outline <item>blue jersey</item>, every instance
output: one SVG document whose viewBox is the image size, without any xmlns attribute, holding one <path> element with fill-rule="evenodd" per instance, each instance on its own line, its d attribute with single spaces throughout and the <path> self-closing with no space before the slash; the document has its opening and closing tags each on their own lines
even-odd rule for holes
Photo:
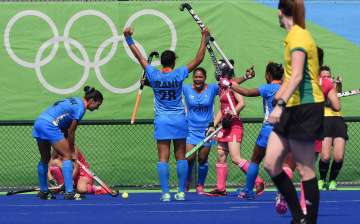
<svg viewBox="0 0 360 224">
<path fill-rule="evenodd" d="M 155 102 L 154 107 L 155 112 L 155 116 L 162 115 L 171 115 L 184 114 L 184 106 L 182 102 L 182 87 L 184 79 L 188 77 L 188 68 L 184 66 L 176 69 L 168 73 L 163 73 L 154 67 L 147 65 L 145 71 L 146 69 L 146 76 L 149 81 L 154 93 Z"/>
<path fill-rule="evenodd" d="M 41 114 L 38 118 L 46 120 L 50 122 L 61 129 L 67 129 L 69 128 L 72 121 L 75 120 L 80 121 L 84 115 L 85 113 L 85 107 L 84 103 L 82 99 L 77 97 L 73 97 L 71 98 L 67 98 L 63 100 L 55 102 L 54 104 Z"/>
<path fill-rule="evenodd" d="M 214 100 L 219 90 L 217 84 L 210 84 L 200 93 L 193 89 L 191 84 L 183 85 L 183 94 L 185 99 L 188 125 L 190 130 L 205 130 L 213 119 L 214 115 Z"/>
<path fill-rule="evenodd" d="M 272 105 L 275 95 L 280 88 L 280 84 L 276 83 L 271 83 L 269 84 L 264 84 L 259 87 L 258 90 L 260 94 L 263 98 L 263 105 L 264 119 L 264 123 L 269 124 L 270 124 L 268 121 L 269 114 L 271 113 L 273 109 L 273 105 Z"/>
</svg>

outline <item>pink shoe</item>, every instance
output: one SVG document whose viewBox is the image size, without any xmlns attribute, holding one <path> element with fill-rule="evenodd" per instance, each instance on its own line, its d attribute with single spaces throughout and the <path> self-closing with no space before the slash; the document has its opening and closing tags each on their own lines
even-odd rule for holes
<svg viewBox="0 0 360 224">
<path fill-rule="evenodd" d="M 275 207 L 278 214 L 284 214 L 286 213 L 288 208 L 287 205 L 286 201 L 285 201 L 283 196 L 279 193 L 277 193 L 276 200 L 276 202 Z"/>
<path fill-rule="evenodd" d="M 199 183 L 196 187 L 196 191 L 198 195 L 199 194 L 200 195 L 205 193 L 204 189 L 204 185 L 200 184 Z"/>
</svg>

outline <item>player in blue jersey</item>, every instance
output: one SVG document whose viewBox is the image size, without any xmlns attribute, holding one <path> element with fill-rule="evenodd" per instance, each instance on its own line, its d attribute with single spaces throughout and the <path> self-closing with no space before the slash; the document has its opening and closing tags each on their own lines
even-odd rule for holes
<svg viewBox="0 0 360 224">
<path fill-rule="evenodd" d="M 188 84 L 183 86 L 183 93 L 186 105 L 188 128 L 188 135 L 186 141 L 186 150 L 189 151 L 197 144 L 205 138 L 206 130 L 211 122 L 213 121 L 214 115 L 214 101 L 217 94 L 218 96 L 218 84 L 206 84 L 206 70 L 200 66 L 193 71 L 193 84 Z M 204 193 L 204 185 L 208 170 L 208 166 L 207 161 L 211 146 L 211 142 L 207 142 L 198 152 L 198 178 L 196 188 L 196 192 L 200 194 Z M 192 180 L 192 171 L 195 155 L 194 153 L 188 160 L 187 191 Z"/>
<path fill-rule="evenodd" d="M 175 195 L 175 200 L 185 200 L 185 189 L 188 167 L 188 163 L 185 158 L 187 129 L 187 123 L 185 115 L 184 107 L 182 103 L 182 87 L 184 79 L 188 77 L 188 73 L 193 71 L 202 61 L 204 57 L 206 48 L 206 42 L 209 35 L 206 28 L 202 33 L 201 44 L 195 58 L 186 66 L 182 66 L 174 70 L 176 57 L 175 52 L 168 50 L 161 53 L 161 64 L 163 68 L 159 70 L 149 64 L 146 59 L 142 56 L 139 50 L 132 39 L 133 30 L 128 26 L 123 32 L 127 42 L 132 52 L 146 72 L 146 76 L 153 90 L 155 99 L 154 110 L 155 108 L 154 129 L 155 131 L 154 136 L 157 142 L 158 155 L 159 159 L 157 166 L 157 171 L 159 176 L 162 193 L 160 201 L 171 201 L 169 190 L 169 167 L 168 163 L 170 154 L 170 145 L 172 140 L 174 145 L 174 153 L 177 161 L 176 165 L 179 184 L 178 191 Z"/>
<path fill-rule="evenodd" d="M 48 166 L 51 156 L 51 147 L 63 157 L 62 169 L 64 178 L 65 189 L 64 200 L 81 200 L 81 196 L 73 191 L 73 160 L 76 160 L 75 145 L 75 133 L 78 123 L 83 117 L 87 109 L 91 111 L 97 110 L 103 102 L 103 95 L 97 90 L 88 86 L 84 88 L 85 94 L 84 98 L 74 97 L 64 99 L 56 102 L 36 118 L 32 132 L 32 136 L 36 139 L 39 150 L 40 151 L 41 159 L 38 165 L 38 175 L 40 190 L 38 197 L 45 200 L 55 199 L 55 197 L 48 189 L 47 178 Z"/>
<path fill-rule="evenodd" d="M 268 117 L 274 107 L 272 105 L 275 94 L 279 90 L 281 81 L 284 71 L 282 65 L 270 61 L 266 67 L 265 77 L 267 84 L 263 84 L 258 88 L 249 89 L 241 87 L 235 82 L 230 83 L 225 80 L 222 81 L 221 85 L 229 86 L 233 91 L 237 92 L 242 95 L 249 97 L 256 97 L 261 96 L 263 99 L 263 103 L 264 121 L 260 132 L 255 144 L 252 157 L 251 162 L 248 169 L 245 188 L 240 192 L 239 196 L 240 198 L 253 199 L 255 198 L 255 194 L 253 190 L 259 170 L 259 165 L 264 157 L 268 139 L 273 127 L 273 125 L 268 122 Z M 264 190 L 263 186 L 262 189 L 257 189 L 257 195 L 261 194 Z M 252 76 L 247 78 L 252 78 Z"/>
</svg>

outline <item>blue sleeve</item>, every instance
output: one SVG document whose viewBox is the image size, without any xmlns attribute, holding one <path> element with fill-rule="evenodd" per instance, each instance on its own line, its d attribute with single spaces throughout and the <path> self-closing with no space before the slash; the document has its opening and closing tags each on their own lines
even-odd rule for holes
<svg viewBox="0 0 360 224">
<path fill-rule="evenodd" d="M 154 80 L 154 76 L 157 70 L 157 69 L 149 64 L 145 67 L 146 77 L 149 81 L 153 81 Z"/>
<path fill-rule="evenodd" d="M 261 85 L 258 89 L 259 92 L 262 97 L 265 97 L 267 94 L 267 90 L 266 85 Z"/>
<path fill-rule="evenodd" d="M 219 95 L 219 88 L 218 84 L 211 84 L 213 87 L 214 95 L 216 95 L 214 96 Z"/>
<path fill-rule="evenodd" d="M 83 107 L 82 109 L 82 104 L 79 105 L 79 103 L 76 107 L 75 109 L 74 107 L 73 119 L 78 120 L 76 121 L 80 121 L 81 120 L 83 116 L 85 111 Z"/>
<path fill-rule="evenodd" d="M 177 69 L 178 70 L 178 74 L 180 75 L 181 80 L 183 80 L 187 78 L 189 74 L 189 71 L 187 67 L 186 66 L 182 66 Z"/>
</svg>

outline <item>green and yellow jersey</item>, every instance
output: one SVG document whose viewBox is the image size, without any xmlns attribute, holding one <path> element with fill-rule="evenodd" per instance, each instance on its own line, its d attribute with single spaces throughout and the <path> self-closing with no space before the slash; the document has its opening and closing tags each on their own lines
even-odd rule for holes
<svg viewBox="0 0 360 224">
<path fill-rule="evenodd" d="M 292 52 L 299 50 L 305 52 L 305 60 L 303 72 L 303 78 L 299 85 L 293 94 L 290 98 L 287 103 L 287 107 L 290 107 L 304 104 L 313 103 L 319 103 L 324 101 L 324 98 L 322 90 L 320 86 L 318 77 L 319 71 L 319 65 L 316 45 L 310 33 L 306 30 L 295 24 L 291 29 L 286 38 L 284 42 L 285 47 L 284 54 L 285 63 L 284 78 L 284 85 L 288 82 L 292 74 L 291 60 L 291 56 Z"/>
</svg>

